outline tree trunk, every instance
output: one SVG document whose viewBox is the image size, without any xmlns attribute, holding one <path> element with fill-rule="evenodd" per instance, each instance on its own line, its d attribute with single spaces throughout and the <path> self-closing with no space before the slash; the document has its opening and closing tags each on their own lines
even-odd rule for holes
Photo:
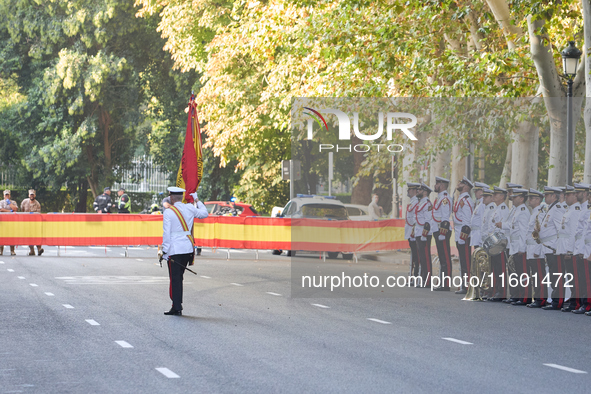
<svg viewBox="0 0 591 394">
<path fill-rule="evenodd" d="M 86 181 L 82 181 L 78 182 L 78 200 L 75 207 L 75 212 L 84 213 L 87 211 L 88 186 L 87 185 Z"/>
<path fill-rule="evenodd" d="M 525 189 L 532 188 L 537 188 L 538 170 L 538 159 L 539 131 L 538 127 L 531 123 L 525 121 L 520 123 L 517 130 L 513 135 L 511 167 L 511 182 L 523 185 Z"/>
<path fill-rule="evenodd" d="M 392 210 L 393 190 L 391 175 L 390 171 L 386 172 L 381 172 L 378 176 L 378 181 L 380 185 L 375 187 L 374 193 L 378 195 L 379 199 L 378 205 L 382 207 L 385 214 L 389 214 Z"/>
<path fill-rule="evenodd" d="M 103 138 L 105 162 L 105 171 L 109 173 L 112 169 L 112 152 L 110 139 L 110 135 L 111 117 L 108 111 L 105 110 L 103 106 L 99 106 L 99 127 L 103 132 Z"/>
<path fill-rule="evenodd" d="M 586 98 L 584 116 L 586 134 L 585 157 L 583 183 L 591 183 L 591 74 L 585 72 Z M 591 44 L 591 2 L 587 0 L 582 0 L 584 25 L 584 49 Z M 584 64 L 587 70 L 591 70 L 591 59 L 586 53 L 583 57 L 582 65 Z"/>
<path fill-rule="evenodd" d="M 506 158 L 502 173 L 501 178 L 499 182 L 499 187 L 504 188 L 505 188 L 506 184 L 511 179 L 511 175 L 512 149 L 513 145 L 510 143 L 509 145 L 508 143 Z"/>
<path fill-rule="evenodd" d="M 517 39 L 523 34 L 522 29 L 515 25 L 511 23 L 510 11 L 506 0 L 487 0 L 487 3 L 492 12 L 497 22 L 498 22 L 502 29 L 509 49 L 515 49 L 516 47 L 515 41 L 514 41 L 512 36 L 515 35 Z"/>
<path fill-rule="evenodd" d="M 430 185 L 435 185 L 435 177 L 438 176 L 443 177 L 449 179 L 451 171 L 451 150 L 447 150 L 439 153 L 431 166 L 430 171 Z"/>
<path fill-rule="evenodd" d="M 371 197 L 373 185 L 373 180 L 367 176 L 359 176 L 361 165 L 365 158 L 365 154 L 362 152 L 353 152 L 354 166 L 354 173 L 358 178 L 357 182 L 352 191 L 351 202 L 353 204 L 368 205 L 371 201 Z M 363 142 L 357 137 L 355 136 L 351 138 L 351 145 L 361 144 Z"/>
</svg>

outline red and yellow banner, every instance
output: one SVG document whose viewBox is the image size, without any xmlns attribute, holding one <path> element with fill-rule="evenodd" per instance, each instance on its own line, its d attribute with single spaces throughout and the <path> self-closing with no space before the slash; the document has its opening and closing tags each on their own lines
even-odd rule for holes
<svg viewBox="0 0 591 394">
<path fill-rule="evenodd" d="M 196 220 L 194 230 L 196 245 L 205 247 L 247 249 L 272 249 L 351 252 L 392 250 L 408 248 L 408 244 L 404 239 L 404 220 L 396 219 L 363 222 L 355 221 L 332 221 L 308 219 L 295 219 L 252 217 L 234 217 L 212 216 L 202 220 Z M 122 215 L 98 214 L 0 214 L 1 241 L 3 245 L 101 246 L 156 245 L 162 243 L 162 215 L 150 215 L 128 214 Z"/>
<path fill-rule="evenodd" d="M 190 195 L 198 190 L 199 184 L 203 176 L 203 162 L 201 134 L 194 95 L 192 95 L 188 106 L 188 118 L 184 146 L 181 161 L 177 175 L 176 186 L 186 190 L 183 202 L 193 203 L 193 199 Z"/>
</svg>

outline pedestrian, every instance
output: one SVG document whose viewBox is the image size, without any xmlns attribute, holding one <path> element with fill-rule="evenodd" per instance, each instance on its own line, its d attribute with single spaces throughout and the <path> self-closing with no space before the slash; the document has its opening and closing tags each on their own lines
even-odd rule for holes
<svg viewBox="0 0 591 394">
<path fill-rule="evenodd" d="M 36 191 L 33 189 L 28 190 L 29 198 L 25 199 L 21 202 L 21 211 L 24 212 L 41 213 L 41 207 L 39 202 L 36 198 Z M 37 245 L 37 252 L 40 257 L 44 251 L 41 245 Z M 34 245 L 29 245 L 30 250 L 29 255 L 34 256 L 35 254 Z"/>
<path fill-rule="evenodd" d="M 93 204 L 93 207 L 96 212 L 100 214 L 105 213 L 111 213 L 110 210 L 113 205 L 110 197 L 111 193 L 110 187 L 104 187 L 104 193 L 96 197 L 96 198 Z"/>
<path fill-rule="evenodd" d="M 4 190 L 3 196 L 5 197 L 0 202 L 0 212 L 18 212 L 18 206 L 15 201 L 10 199 L 11 195 L 11 190 Z M 15 250 L 15 246 L 10 244 L 11 255 L 16 255 Z M 0 255 L 4 254 L 3 253 L 4 246 L 0 246 Z"/>
<path fill-rule="evenodd" d="M 372 197 L 372 202 L 368 205 L 368 209 L 370 218 L 370 220 L 378 220 L 383 214 L 383 208 L 378 205 L 379 197 L 377 194 L 373 194 Z"/>
<path fill-rule="evenodd" d="M 119 197 L 117 205 L 118 211 L 119 214 L 124 213 L 129 214 L 130 212 L 131 202 L 129 196 L 125 193 L 125 189 L 121 187 L 118 191 L 118 195 Z"/>
<path fill-rule="evenodd" d="M 169 293 L 172 303 L 172 308 L 163 314 L 168 315 L 182 315 L 183 287 L 183 276 L 187 265 L 192 265 L 194 257 L 194 243 L 193 230 L 194 218 L 203 219 L 208 216 L 207 210 L 203 203 L 198 200 L 197 193 L 191 193 L 196 205 L 183 203 L 183 197 L 184 189 L 176 187 L 169 187 L 171 207 L 163 212 L 163 236 L 162 249 L 159 253 L 163 259 L 167 260 L 170 280 Z"/>
</svg>

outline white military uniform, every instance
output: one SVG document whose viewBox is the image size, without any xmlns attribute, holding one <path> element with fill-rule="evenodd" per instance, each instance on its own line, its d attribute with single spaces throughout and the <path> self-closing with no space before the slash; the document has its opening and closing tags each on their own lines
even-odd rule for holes
<svg viewBox="0 0 591 394">
<path fill-rule="evenodd" d="M 561 225 L 560 223 L 563 215 L 562 206 L 558 203 L 552 203 L 554 204 L 544 206 L 544 215 L 541 224 L 541 228 L 539 233 L 540 241 L 542 245 L 542 254 L 552 254 L 555 252 L 543 245 L 546 245 L 552 248 L 556 249 L 558 229 Z"/>
<path fill-rule="evenodd" d="M 486 208 L 483 203 L 483 198 L 481 197 L 477 202 L 473 212 L 470 224 L 471 230 L 471 246 L 480 246 L 482 243 L 482 227 L 484 215 Z"/>
<path fill-rule="evenodd" d="M 405 233 L 404 238 L 407 240 L 415 241 L 415 237 L 412 237 L 414 227 L 416 223 L 416 218 L 414 210 L 416 209 L 418 202 L 418 198 L 415 196 L 413 196 L 410 201 L 407 207 L 405 226 Z"/>
<path fill-rule="evenodd" d="M 514 213 L 509 224 L 509 254 L 512 255 L 519 253 L 526 253 L 526 233 L 528 229 L 529 220 L 531 215 L 525 204 L 522 204 L 514 208 Z M 503 222 L 503 226 L 505 226 L 505 222 Z"/>
<path fill-rule="evenodd" d="M 454 214 L 453 219 L 454 223 L 455 241 L 460 244 L 464 244 L 466 242 L 460 238 L 461 230 L 464 225 L 470 226 L 473 212 L 473 204 L 470 197 L 469 193 L 465 192 L 459 196 L 458 201 L 454 205 L 453 212 Z"/>
<path fill-rule="evenodd" d="M 562 218 L 560 227 L 558 229 L 557 249 L 556 254 L 572 254 L 575 246 L 575 237 L 581 211 L 581 206 L 579 202 L 576 202 L 570 206 L 568 206 Z"/>
<path fill-rule="evenodd" d="M 419 201 L 418 206 L 415 212 L 416 218 L 415 233 L 415 237 L 419 237 L 423 241 L 427 241 L 426 237 L 422 237 L 423 228 L 425 223 L 429 222 L 431 227 L 428 235 L 432 235 L 434 226 L 432 216 L 432 204 L 428 197 L 425 196 Z"/>
<path fill-rule="evenodd" d="M 491 202 L 487 205 L 486 205 L 482 219 L 481 230 L 481 240 L 483 241 L 490 235 L 494 232 L 494 226 L 492 222 L 492 217 L 497 207 L 494 202 Z"/>
<path fill-rule="evenodd" d="M 504 223 L 507 219 L 509 215 L 509 210 L 505 202 L 502 203 L 496 207 L 491 217 L 490 223 L 491 229 L 491 234 L 495 232 L 497 228 L 495 224 L 498 222 Z"/>
<path fill-rule="evenodd" d="M 527 231 L 526 242 L 526 250 L 527 256 L 525 257 L 529 260 L 540 258 L 544 258 L 543 247 L 542 245 L 537 243 L 533 237 L 533 232 L 535 228 L 537 220 L 540 224 L 544 221 L 543 220 L 546 213 L 545 210 L 545 205 L 540 204 L 536 207 L 532 209 Z"/>
<path fill-rule="evenodd" d="M 579 219 L 577 227 L 575 233 L 575 239 L 574 254 L 576 255 L 580 254 L 585 255 L 585 235 L 586 233 L 588 220 L 590 215 L 590 211 L 589 206 L 587 201 L 585 201 L 579 205 L 581 205 L 581 212 L 579 215 Z"/>
<path fill-rule="evenodd" d="M 174 255 L 182 254 L 193 253 L 194 248 L 187 236 L 194 224 L 194 218 L 202 219 L 208 217 L 207 209 L 201 201 L 197 201 L 197 207 L 191 204 L 185 204 L 179 201 L 174 204 L 184 218 L 189 229 L 189 231 L 185 231 L 179 219 L 172 209 L 165 210 L 163 214 L 163 241 L 162 245 L 163 257 L 167 258 Z"/>
<path fill-rule="evenodd" d="M 451 214 L 452 200 L 447 190 L 438 193 L 438 195 L 433 205 L 432 215 L 433 223 L 432 227 L 432 231 L 435 232 L 439 231 L 439 224 L 443 221 L 449 221 Z M 445 235 L 440 235 L 438 240 L 445 240 Z"/>
<path fill-rule="evenodd" d="M 588 215 L 587 213 L 586 220 L 586 227 L 584 233 L 584 241 L 585 245 L 584 252 L 584 258 L 588 260 L 591 256 L 591 210 Z"/>
</svg>

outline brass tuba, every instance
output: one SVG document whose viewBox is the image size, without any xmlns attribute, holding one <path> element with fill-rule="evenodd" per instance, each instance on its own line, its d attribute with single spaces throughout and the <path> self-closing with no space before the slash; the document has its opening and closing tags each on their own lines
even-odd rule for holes
<svg viewBox="0 0 591 394">
<path fill-rule="evenodd" d="M 462 300 L 473 301 L 484 301 L 483 297 L 491 290 L 490 277 L 492 270 L 490 257 L 486 251 L 481 247 L 476 248 L 472 254 L 472 262 L 470 272 L 470 277 L 477 277 L 480 283 L 480 287 L 474 287 L 468 282 L 468 289 L 466 295 Z"/>
</svg>

